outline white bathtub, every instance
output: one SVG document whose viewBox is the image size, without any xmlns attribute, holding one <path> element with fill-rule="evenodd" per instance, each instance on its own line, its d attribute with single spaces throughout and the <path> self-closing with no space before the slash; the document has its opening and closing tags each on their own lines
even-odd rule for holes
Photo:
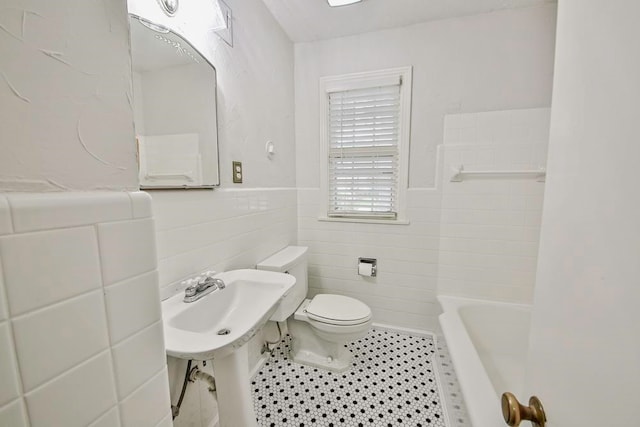
<svg viewBox="0 0 640 427">
<path fill-rule="evenodd" d="M 530 321 L 530 306 L 446 296 L 439 296 L 438 299 L 444 311 L 439 320 L 453 363 L 473 427 L 500 427 L 505 425 L 502 418 L 500 397 L 503 392 L 509 391 L 521 398 L 524 380 Z"/>
</svg>

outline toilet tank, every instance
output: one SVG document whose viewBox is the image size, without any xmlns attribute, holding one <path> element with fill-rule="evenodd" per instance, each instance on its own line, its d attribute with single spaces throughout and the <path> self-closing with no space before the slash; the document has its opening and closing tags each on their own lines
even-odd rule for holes
<svg viewBox="0 0 640 427">
<path fill-rule="evenodd" d="M 307 273 L 307 247 L 299 246 L 289 246 L 257 264 L 256 268 L 260 270 L 265 270 L 290 274 L 295 277 L 296 283 L 289 293 L 284 297 L 275 313 L 272 316 L 270 320 L 279 322 L 284 321 L 295 312 L 298 307 L 306 297 L 308 288 Z"/>
</svg>

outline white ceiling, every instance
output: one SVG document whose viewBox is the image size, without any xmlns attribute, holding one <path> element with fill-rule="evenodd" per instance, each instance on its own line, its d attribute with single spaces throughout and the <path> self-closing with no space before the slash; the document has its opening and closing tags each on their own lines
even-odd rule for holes
<svg viewBox="0 0 640 427">
<path fill-rule="evenodd" d="M 385 29 L 401 27 L 422 22 L 461 16 L 480 14 L 503 9 L 527 7 L 548 3 L 555 3 L 557 0 L 366 0 L 352 5 L 330 8 L 325 0 L 262 0 L 293 42 L 306 42 L 340 37 Z"/>
</svg>

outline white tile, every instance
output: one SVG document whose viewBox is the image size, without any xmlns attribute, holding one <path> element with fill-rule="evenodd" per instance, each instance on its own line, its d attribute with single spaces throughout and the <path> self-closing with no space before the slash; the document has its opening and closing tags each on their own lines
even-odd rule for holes
<svg viewBox="0 0 640 427">
<path fill-rule="evenodd" d="M 16 349 L 20 362 L 25 393 L 36 387 L 97 354 L 109 346 L 108 332 L 102 291 L 99 290 L 17 318 L 13 322 Z"/>
<path fill-rule="evenodd" d="M 66 299 L 101 286 L 97 239 L 94 227 L 77 228 L 15 235 L 0 238 L 0 255 L 3 261 L 5 282 L 11 314 L 16 315 Z"/>
<path fill-rule="evenodd" d="M 0 235 L 9 234 L 13 232 L 12 218 L 11 213 L 10 206 L 6 197 L 4 196 L 0 196 Z"/>
<path fill-rule="evenodd" d="M 15 360 L 14 349 L 8 322 L 0 324 L 0 385 L 0 406 L 3 406 L 20 395 L 18 366 Z"/>
<path fill-rule="evenodd" d="M 131 218 L 131 202 L 126 192 L 62 192 L 58 193 L 34 193 L 12 194 L 7 196 L 12 208 L 15 231 L 22 232 L 67 227 L 73 227 L 110 221 L 119 221 Z"/>
<path fill-rule="evenodd" d="M 149 219 L 122 222 L 99 224 L 98 231 L 100 250 L 100 258 L 102 262 L 102 271 L 104 284 L 109 285 L 156 269 L 157 264 L 155 244 L 155 233 L 153 220 Z"/>
<path fill-rule="evenodd" d="M 160 421 L 156 426 L 157 427 L 173 427 L 172 413 L 168 413 L 165 417 L 165 418 Z"/>
<path fill-rule="evenodd" d="M 8 314 L 7 303 L 5 299 L 5 292 L 6 292 L 4 284 L 4 277 L 2 264 L 2 260 L 0 257 L 0 323 L 8 318 Z"/>
<path fill-rule="evenodd" d="M 29 425 L 27 420 L 25 408 L 22 400 L 17 400 L 4 407 L 0 407 L 0 427 L 28 427 Z"/>
<path fill-rule="evenodd" d="M 114 344 L 161 319 L 161 309 L 157 270 L 105 288 L 106 307 L 111 341 Z"/>
<path fill-rule="evenodd" d="M 118 345 L 112 348 L 114 363 L 116 381 L 119 398 L 123 399 L 166 366 L 166 357 L 163 336 L 162 321 L 157 323 L 124 341 Z"/>
<path fill-rule="evenodd" d="M 147 218 L 152 217 L 152 200 L 150 195 L 145 192 L 139 191 L 137 192 L 132 192 L 128 193 L 131 199 L 132 207 L 133 218 Z"/>
<path fill-rule="evenodd" d="M 97 420 L 90 424 L 89 427 L 117 427 L 121 425 L 117 406 L 110 410 L 104 415 Z"/>
<path fill-rule="evenodd" d="M 123 427 L 153 427 L 161 421 L 166 414 L 162 408 L 166 408 L 170 406 L 169 387 L 167 370 L 165 369 L 137 390 L 128 398 L 120 403 L 122 418 L 122 423 Z"/>
<path fill-rule="evenodd" d="M 28 413 L 33 427 L 49 427 L 53 426 L 78 427 L 85 426 L 99 417 L 116 404 L 115 390 L 112 372 L 112 365 L 109 352 L 107 351 L 66 373 L 52 381 L 26 395 Z"/>
</svg>

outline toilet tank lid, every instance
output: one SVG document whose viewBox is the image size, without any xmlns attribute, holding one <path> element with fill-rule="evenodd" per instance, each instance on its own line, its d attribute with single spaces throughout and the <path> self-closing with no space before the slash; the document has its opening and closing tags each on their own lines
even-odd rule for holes
<svg viewBox="0 0 640 427">
<path fill-rule="evenodd" d="M 260 270 L 266 270 L 280 272 L 284 272 L 290 269 L 294 265 L 299 262 L 301 257 L 305 256 L 308 248 L 304 246 L 289 246 L 274 254 L 261 262 L 257 264 L 256 268 Z"/>
</svg>

